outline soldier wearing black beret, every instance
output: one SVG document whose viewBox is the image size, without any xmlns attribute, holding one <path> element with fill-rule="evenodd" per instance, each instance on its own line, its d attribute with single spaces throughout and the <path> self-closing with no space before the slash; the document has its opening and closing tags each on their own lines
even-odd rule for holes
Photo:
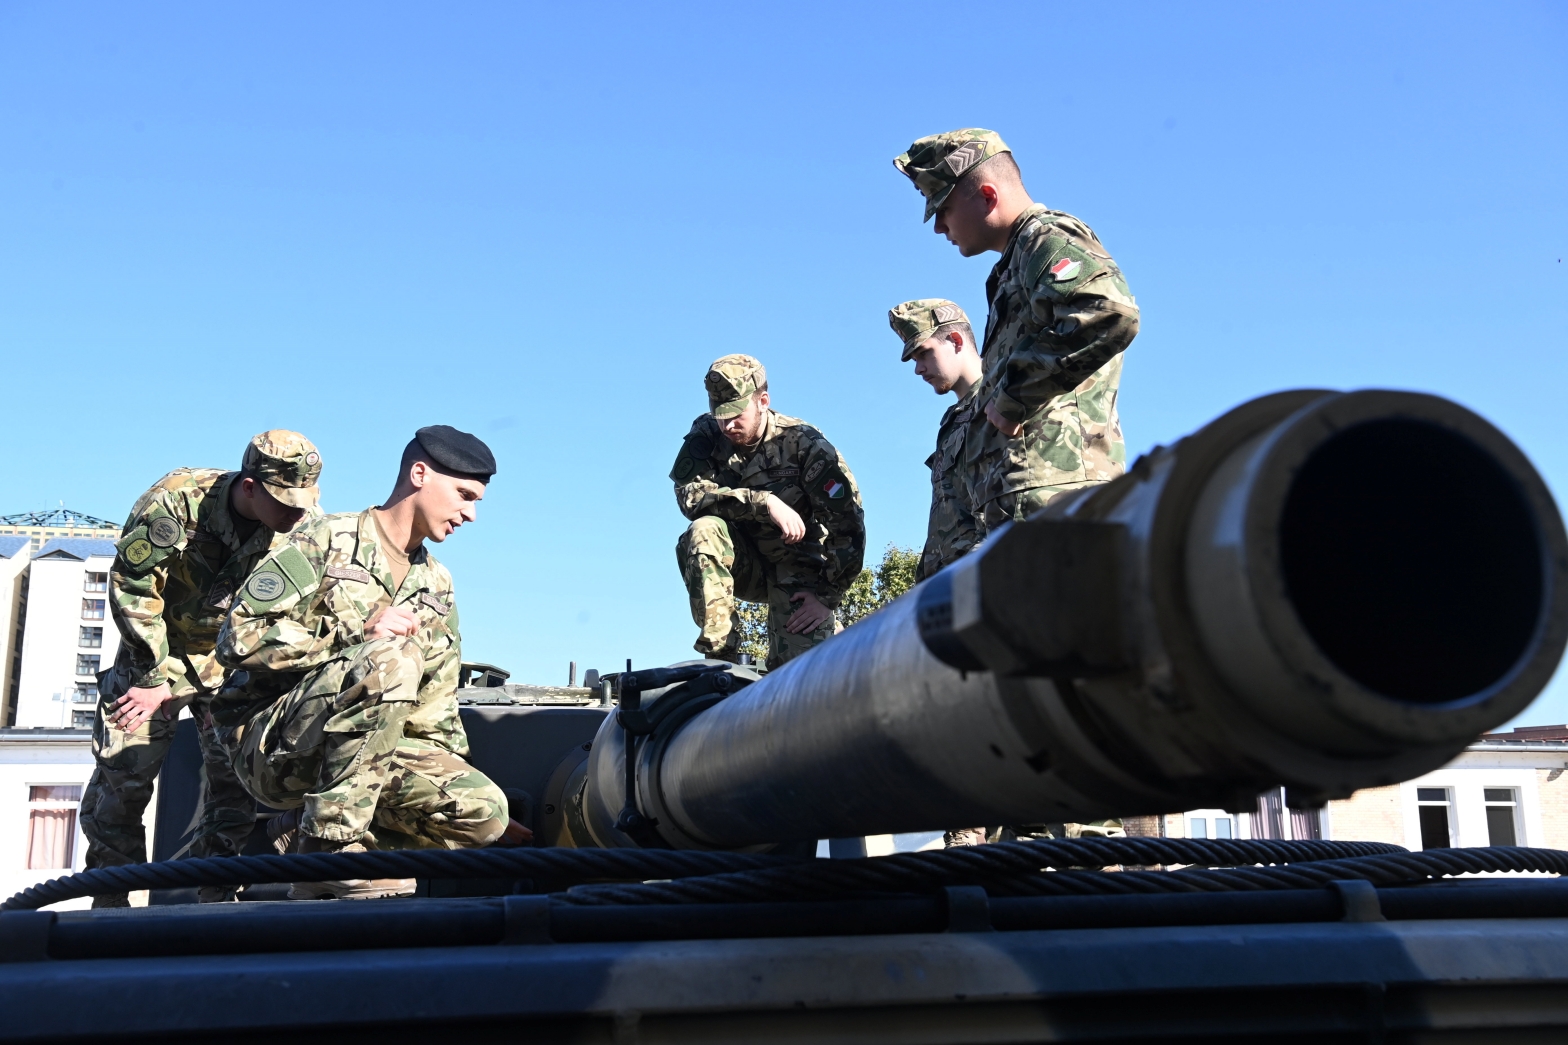
<svg viewBox="0 0 1568 1045">
<path fill-rule="evenodd" d="M 268 825 L 278 851 L 325 852 L 417 847 L 463 848 L 526 839 L 528 829 L 511 820 L 503 791 L 466 761 L 469 750 L 456 699 L 461 657 L 458 617 L 451 575 L 428 550 L 471 521 L 497 466 L 491 450 L 477 437 L 443 424 L 420 428 L 404 450 L 395 487 L 383 506 L 330 516 L 302 528 L 251 573 L 219 638 L 219 656 L 227 667 L 249 675 L 245 689 L 224 690 L 216 714 L 241 783 L 257 800 L 287 811 Z M 296 882 L 291 898 L 396 896 L 412 893 L 413 879 Z"/>
</svg>

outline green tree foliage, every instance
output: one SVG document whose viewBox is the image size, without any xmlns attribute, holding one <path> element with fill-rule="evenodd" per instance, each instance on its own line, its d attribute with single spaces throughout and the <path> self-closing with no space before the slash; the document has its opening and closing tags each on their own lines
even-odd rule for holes
<svg viewBox="0 0 1568 1045">
<path fill-rule="evenodd" d="M 899 547 L 891 543 L 886 548 L 879 564 L 874 568 L 864 568 L 846 593 L 838 610 L 838 617 L 843 626 L 848 627 L 886 605 L 913 587 L 920 556 L 919 551 Z"/>
<path fill-rule="evenodd" d="M 846 627 L 866 617 L 914 586 L 919 551 L 902 548 L 890 543 L 885 550 L 881 561 L 876 567 L 863 569 L 846 593 L 836 613 L 840 623 Z M 738 607 L 742 632 L 740 652 L 750 654 L 758 665 L 767 663 L 767 605 L 740 601 Z"/>
</svg>

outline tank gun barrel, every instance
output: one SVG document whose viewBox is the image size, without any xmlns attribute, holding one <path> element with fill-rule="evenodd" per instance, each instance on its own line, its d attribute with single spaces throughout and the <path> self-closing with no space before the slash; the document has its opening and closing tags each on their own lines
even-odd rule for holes
<svg viewBox="0 0 1568 1045">
<path fill-rule="evenodd" d="M 678 684 L 665 691 L 625 773 L 625 735 L 612 718 L 595 742 L 580 795 L 585 844 L 735 848 L 785 841 L 978 825 L 1050 823 L 1211 807 L 1251 809 L 1260 790 L 1283 785 L 1293 805 L 1308 806 L 1428 772 L 1527 706 L 1550 679 L 1568 639 L 1568 539 L 1547 487 L 1523 454 L 1491 424 L 1453 402 L 1415 393 L 1292 391 L 1247 402 L 1172 447 L 1154 450 L 1114 483 L 1061 496 L 1033 518 L 996 531 L 983 546 L 864 621 L 748 686 Z M 629 807 L 639 813 L 636 839 L 615 828 Z"/>
</svg>

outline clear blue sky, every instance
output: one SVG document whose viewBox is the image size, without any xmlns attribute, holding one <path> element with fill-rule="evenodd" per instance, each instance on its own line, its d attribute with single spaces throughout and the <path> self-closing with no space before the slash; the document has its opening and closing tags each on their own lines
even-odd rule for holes
<svg viewBox="0 0 1568 1045">
<path fill-rule="evenodd" d="M 32 3 L 0 2 L 0 378 L 10 451 L 0 464 L 0 513 L 64 504 L 119 520 L 140 491 L 175 465 L 235 466 L 247 436 L 269 426 L 301 429 L 322 448 L 326 509 L 353 511 L 381 500 L 412 429 L 441 422 L 476 431 L 495 447 L 501 470 L 479 517 L 438 552 L 456 575 L 469 657 L 502 663 L 524 680 L 563 682 L 567 664 L 664 663 L 687 656 L 694 634 L 672 552 L 682 525 L 665 478 L 690 419 L 705 408 L 700 375 L 714 356 L 746 350 L 768 363 L 776 406 L 818 425 L 841 448 L 863 488 L 872 548 L 922 541 L 929 485 L 922 464 L 944 405 L 900 363 L 884 312 L 904 298 L 947 295 L 983 316 L 983 281 L 994 256 L 965 260 L 921 223 L 921 200 L 889 163 L 915 137 L 968 124 L 996 128 L 1013 147 L 1035 198 L 1087 220 L 1119 260 L 1143 308 L 1143 328 L 1127 359 L 1121 413 L 1132 452 L 1175 439 L 1242 399 L 1289 386 L 1416 388 L 1453 397 L 1486 415 L 1522 444 L 1560 495 L 1567 489 L 1568 5 L 1554 4 L 687 5 Z M 1568 721 L 1563 678 L 1525 721 Z"/>
</svg>

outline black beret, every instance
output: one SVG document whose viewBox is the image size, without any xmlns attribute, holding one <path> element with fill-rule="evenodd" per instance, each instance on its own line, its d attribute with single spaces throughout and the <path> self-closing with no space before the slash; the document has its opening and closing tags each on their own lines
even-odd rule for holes
<svg viewBox="0 0 1568 1045">
<path fill-rule="evenodd" d="M 445 425 L 434 425 L 417 429 L 415 439 L 435 463 L 443 470 L 469 477 L 488 483 L 497 470 L 494 456 L 488 446 L 476 436 Z"/>
</svg>

